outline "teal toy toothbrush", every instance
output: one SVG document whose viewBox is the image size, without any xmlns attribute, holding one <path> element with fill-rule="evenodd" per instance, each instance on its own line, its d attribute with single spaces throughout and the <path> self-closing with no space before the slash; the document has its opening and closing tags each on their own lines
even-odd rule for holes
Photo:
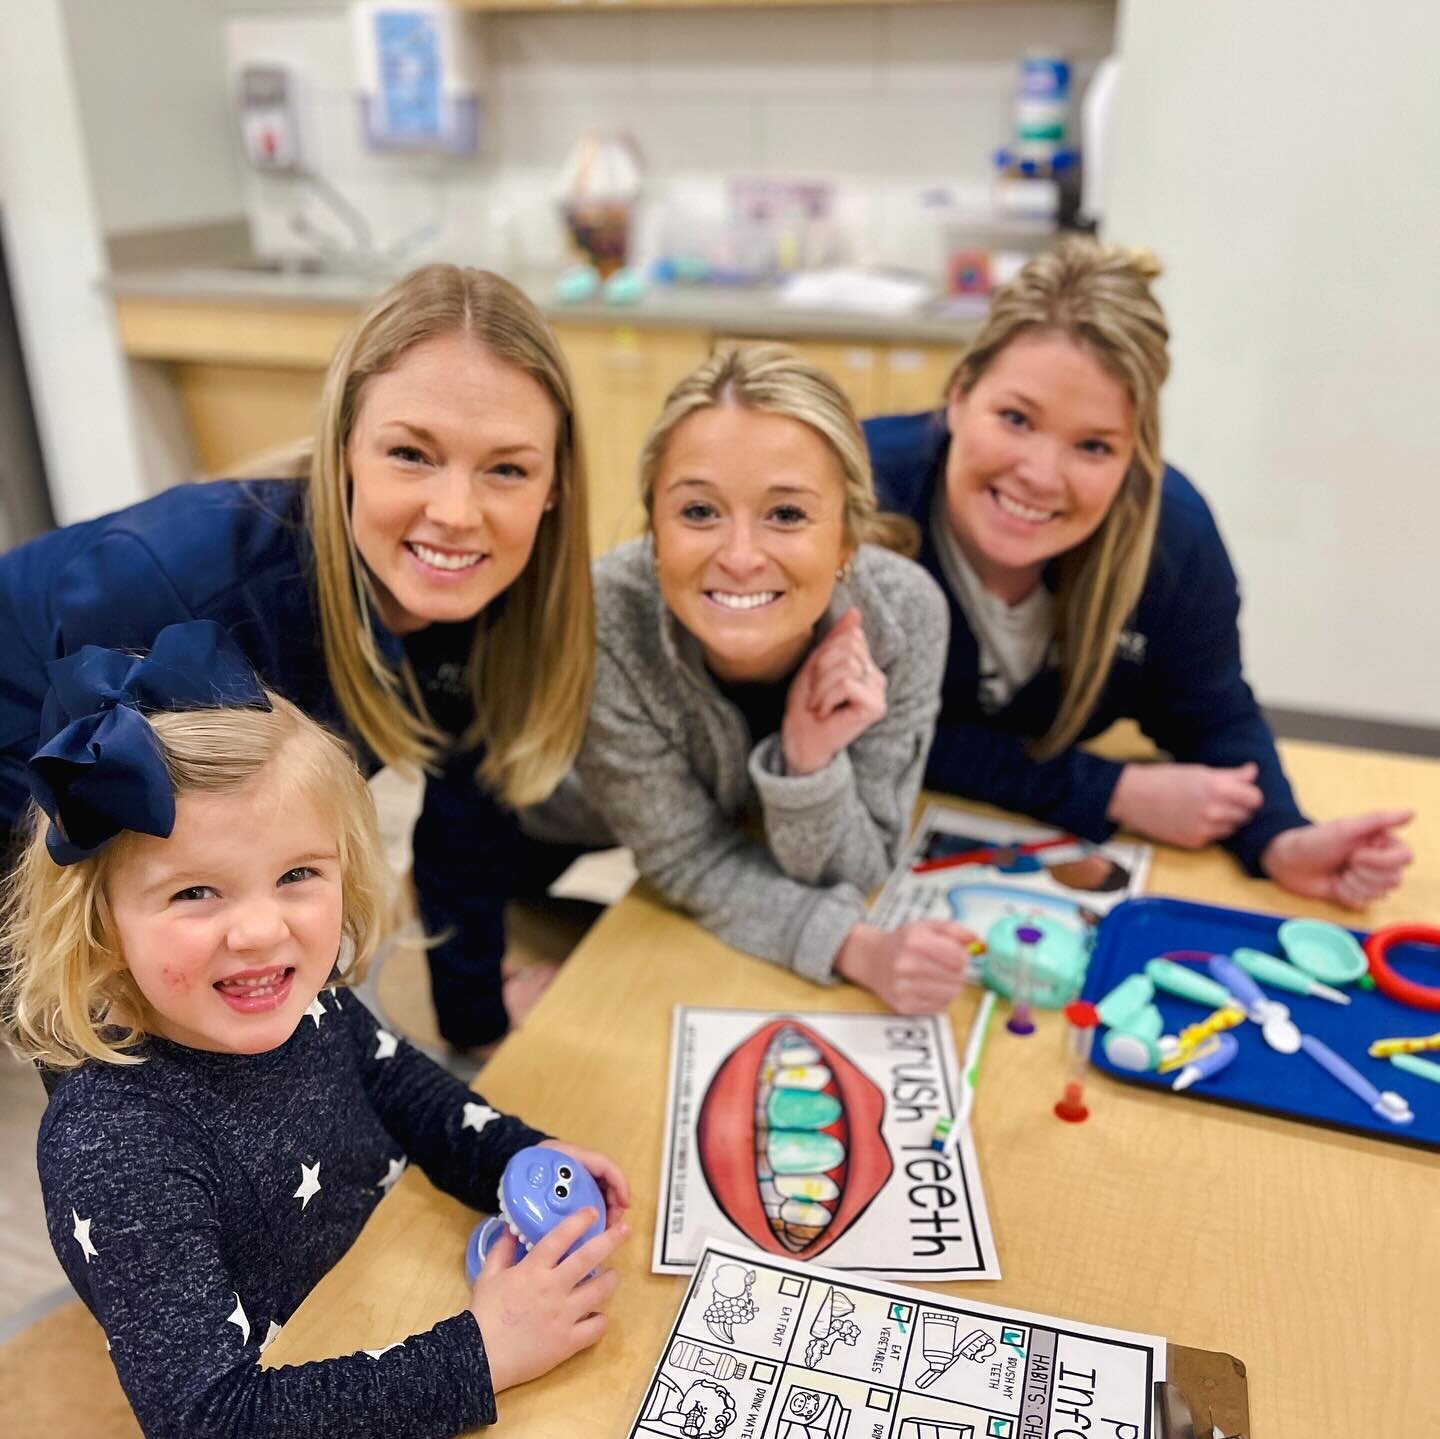
<svg viewBox="0 0 1440 1439">
<path fill-rule="evenodd" d="M 1324 999 L 1334 1003 L 1349 1005 L 1350 997 L 1338 990 L 1315 979 L 1304 971 L 1284 960 L 1257 950 L 1246 948 L 1236 948 L 1231 957 L 1240 968 L 1257 980 L 1272 987 Z"/>
</svg>

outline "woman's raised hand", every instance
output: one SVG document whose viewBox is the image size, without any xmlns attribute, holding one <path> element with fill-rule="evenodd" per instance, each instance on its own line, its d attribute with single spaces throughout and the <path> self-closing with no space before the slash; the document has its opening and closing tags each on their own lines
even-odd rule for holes
<svg viewBox="0 0 1440 1439">
<path fill-rule="evenodd" d="M 965 985 L 970 963 L 969 947 L 977 936 L 957 922 L 939 920 L 913 920 L 890 932 L 865 923 L 857 924 L 847 936 L 836 958 L 835 970 L 854 983 L 874 993 L 899 1014 L 927 1014 L 944 1012 Z"/>
<path fill-rule="evenodd" d="M 1134 763 L 1125 765 L 1111 798 L 1106 816 L 1126 829 L 1150 839 L 1195 850 L 1230 836 L 1245 824 L 1261 806 L 1264 797 L 1256 782 L 1259 767 L 1252 762 L 1232 768 L 1217 768 L 1198 764 Z"/>
<path fill-rule="evenodd" d="M 1392 831 L 1414 819 L 1412 810 L 1388 810 L 1298 827 L 1283 831 L 1268 843 L 1260 859 L 1261 867 L 1273 881 L 1289 891 L 1307 897 L 1331 900 L 1349 908 L 1360 908 L 1394 890 L 1414 856 L 1410 848 Z"/>
<path fill-rule="evenodd" d="M 787 773 L 798 776 L 816 772 L 886 714 L 886 677 L 871 657 L 857 607 L 845 612 L 807 659 L 791 682 L 782 728 L 782 746 Z"/>
</svg>

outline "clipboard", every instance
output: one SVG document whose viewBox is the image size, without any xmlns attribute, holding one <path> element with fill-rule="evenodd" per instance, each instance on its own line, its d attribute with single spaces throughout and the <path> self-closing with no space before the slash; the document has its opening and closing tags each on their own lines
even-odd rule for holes
<svg viewBox="0 0 1440 1439">
<path fill-rule="evenodd" d="M 1177 1387 L 1189 1406 L 1195 1421 L 1197 1438 L 1210 1439 L 1211 1429 L 1200 1427 L 1210 1420 L 1228 1439 L 1252 1439 L 1249 1416 L 1247 1371 L 1244 1362 L 1225 1352 L 1203 1350 L 1169 1342 L 1167 1346 L 1167 1381 Z M 1156 1439 L 1167 1439 L 1157 1420 Z"/>
</svg>

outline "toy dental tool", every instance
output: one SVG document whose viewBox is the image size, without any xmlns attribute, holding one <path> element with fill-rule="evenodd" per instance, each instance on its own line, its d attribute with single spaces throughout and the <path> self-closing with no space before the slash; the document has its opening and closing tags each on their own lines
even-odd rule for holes
<svg viewBox="0 0 1440 1439">
<path fill-rule="evenodd" d="M 1023 925 L 1015 929 L 1016 961 L 1011 1014 L 1006 1026 L 1010 1034 L 1027 1035 L 1034 1033 L 1035 1025 L 1030 1012 L 1035 987 L 1036 971 L 1034 948 L 1043 938 L 1042 932 L 1033 925 Z"/>
<path fill-rule="evenodd" d="M 1440 1065 L 1411 1054 L 1399 1053 L 1390 1056 L 1390 1064 L 1416 1077 L 1421 1078 L 1433 1083 L 1440 1083 Z"/>
<path fill-rule="evenodd" d="M 1388 1058 L 1397 1055 L 1407 1055 L 1440 1049 L 1440 1032 L 1431 1035 L 1411 1038 L 1398 1037 L 1378 1040 L 1369 1046 L 1368 1052 L 1371 1057 Z"/>
<path fill-rule="evenodd" d="M 1198 1082 L 1210 1078 L 1231 1063 L 1238 1053 L 1239 1045 L 1233 1033 L 1224 1032 L 1214 1035 L 1207 1043 L 1185 1066 L 1175 1078 L 1171 1086 L 1174 1091 L 1183 1091 Z"/>
<path fill-rule="evenodd" d="M 1161 1046 L 1166 1052 L 1158 1068 L 1162 1073 L 1183 1067 L 1212 1036 L 1236 1027 L 1246 1022 L 1246 1013 L 1231 1000 L 1202 1020 L 1183 1029 L 1173 1041 L 1162 1039 Z"/>
<path fill-rule="evenodd" d="M 1083 1122 L 1090 1114 L 1083 1098 L 1084 1079 L 1090 1061 L 1099 1016 L 1095 1005 L 1084 1001 L 1073 1001 L 1064 1008 L 1065 1029 L 1064 1033 L 1066 1073 L 1062 1097 L 1054 1106 L 1054 1112 L 1060 1119 L 1073 1123 Z"/>
<path fill-rule="evenodd" d="M 487 1254 L 507 1228 L 516 1236 L 520 1259 L 559 1223 L 587 1207 L 594 1208 L 597 1218 L 571 1246 L 566 1255 L 605 1231 L 606 1205 L 596 1181 L 579 1162 L 557 1150 L 530 1146 L 519 1151 L 507 1162 L 499 1187 L 500 1213 L 477 1224 L 466 1247 L 466 1272 L 473 1285 Z"/>
<path fill-rule="evenodd" d="M 1366 954 L 1350 932 L 1326 921 L 1311 919 L 1292 919 L 1279 925 L 1277 936 L 1288 959 L 1303 972 L 1332 985 L 1352 982 L 1365 973 L 1367 967 Z"/>
<path fill-rule="evenodd" d="M 1310 1035 L 1303 1035 L 1300 1042 L 1301 1049 L 1340 1083 L 1362 1100 L 1374 1113 L 1394 1124 L 1404 1124 L 1413 1121 L 1413 1112 L 1405 1098 L 1394 1091 L 1381 1092 L 1351 1065 L 1321 1041 Z"/>
<path fill-rule="evenodd" d="M 1170 995 L 1191 1001 L 1213 1010 L 1230 1003 L 1230 993 L 1225 987 L 1193 967 L 1164 958 L 1155 958 L 1145 964 L 1145 973 L 1159 990 Z"/>
<path fill-rule="evenodd" d="M 1101 1023 L 1111 1028 L 1125 1028 L 1130 1019 L 1152 1003 L 1156 986 L 1145 974 L 1131 974 L 1098 1002 L 1097 1009 Z"/>
<path fill-rule="evenodd" d="M 1333 1003 L 1349 1005 L 1350 997 L 1329 985 L 1322 983 L 1294 965 L 1261 951 L 1242 947 L 1235 950 L 1231 956 L 1232 960 L 1253 978 L 1266 984 L 1295 993 L 1321 998 Z"/>
<path fill-rule="evenodd" d="M 1301 1048 L 1301 1034 L 1291 1018 L 1288 1007 L 1269 999 L 1249 975 L 1231 960 L 1222 956 L 1215 956 L 1209 962 L 1210 972 L 1246 1010 L 1248 1019 L 1260 1025 L 1264 1041 L 1278 1053 L 1293 1054 Z"/>
</svg>

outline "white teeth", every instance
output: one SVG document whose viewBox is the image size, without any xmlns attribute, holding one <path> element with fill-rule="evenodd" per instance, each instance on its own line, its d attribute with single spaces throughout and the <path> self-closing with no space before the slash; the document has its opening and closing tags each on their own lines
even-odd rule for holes
<svg viewBox="0 0 1440 1439">
<path fill-rule="evenodd" d="M 479 563 L 485 557 L 483 553 L 457 554 L 447 554 L 416 542 L 409 542 L 409 548 L 425 563 L 439 569 L 450 571 L 457 571 L 470 568 Z"/>
<path fill-rule="evenodd" d="M 707 592 L 710 598 L 725 607 L 735 610 L 748 610 L 763 606 L 778 599 L 781 592 L 758 592 L 746 594 L 732 593 L 712 590 Z"/>
<path fill-rule="evenodd" d="M 1007 513 L 1033 523 L 1043 522 L 1051 518 L 1054 512 L 1027 505 L 998 490 L 993 492 L 1000 508 Z"/>
<path fill-rule="evenodd" d="M 285 971 L 259 976 L 227 979 L 219 982 L 219 988 L 230 993 L 242 993 L 254 997 L 267 996 L 278 991 L 286 978 Z"/>
</svg>

